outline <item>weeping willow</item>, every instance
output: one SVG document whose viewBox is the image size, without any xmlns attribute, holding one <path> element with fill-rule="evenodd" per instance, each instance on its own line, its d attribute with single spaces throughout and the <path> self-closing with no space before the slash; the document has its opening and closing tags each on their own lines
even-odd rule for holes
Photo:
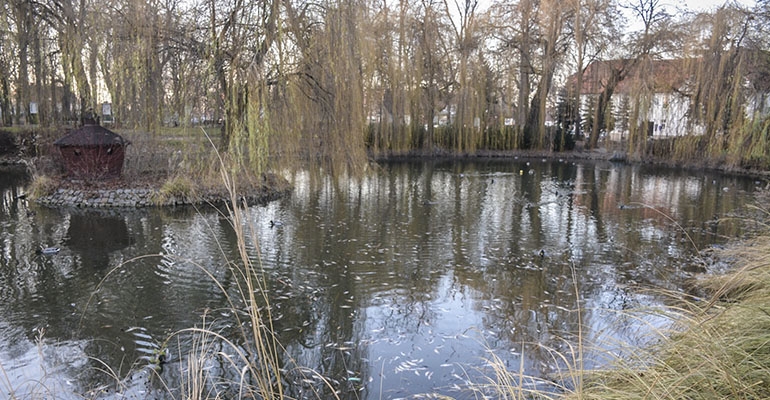
<svg viewBox="0 0 770 400">
<path fill-rule="evenodd" d="M 240 94 L 230 100 L 230 106 L 246 110 L 245 118 L 235 118 L 232 128 L 235 133 L 233 151 L 258 172 L 269 166 L 273 168 L 306 168 L 312 171 L 324 171 L 331 174 L 360 174 L 365 170 L 367 163 L 364 142 L 363 90 L 357 13 L 353 3 L 343 1 L 326 3 L 323 10 L 312 16 L 315 20 L 299 17 L 292 8 L 287 9 L 289 31 L 278 38 L 276 79 L 267 79 L 265 74 L 252 75 Z M 285 55 L 283 47 L 299 50 L 299 54 Z"/>
<path fill-rule="evenodd" d="M 326 76 L 330 88 L 332 113 L 323 116 L 322 121 L 329 128 L 321 148 L 321 159 L 330 161 L 331 166 L 340 166 L 357 175 L 365 167 L 366 155 L 364 149 L 363 135 L 365 118 L 363 108 L 363 87 L 359 43 L 358 39 L 360 35 L 358 27 L 364 26 L 357 20 L 356 5 L 354 1 L 342 1 L 341 6 L 327 15 L 327 29 L 324 37 L 330 58 L 329 69 L 334 72 L 333 76 Z"/>
<path fill-rule="evenodd" d="M 702 162 L 707 159 L 729 167 L 756 167 L 766 163 L 760 155 L 766 149 L 763 135 L 767 132 L 764 120 L 759 114 L 752 116 L 747 114 L 750 94 L 746 91 L 747 71 L 759 68 L 755 56 L 759 53 L 735 48 L 724 51 L 718 51 L 680 63 L 684 76 L 688 76 L 688 85 L 678 89 L 684 98 L 689 98 L 689 110 L 686 116 L 688 120 L 687 131 L 670 140 L 672 146 L 661 146 L 645 147 L 644 134 L 650 127 L 639 129 L 652 107 L 650 103 L 652 85 L 645 90 L 636 89 L 636 98 L 632 100 L 633 108 L 631 120 L 640 121 L 636 126 L 632 125 L 628 152 L 639 155 L 645 154 L 683 163 Z M 642 81 L 653 82 L 654 76 L 647 76 Z"/>
<path fill-rule="evenodd" d="M 553 1 L 498 4 L 498 20 L 476 9 L 476 2 L 343 0 L 267 0 L 258 2 L 205 0 L 156 2 L 107 0 L 94 3 L 64 4 L 59 16 L 51 2 L 14 2 L 2 8 L 0 45 L 20 57 L 1 56 L 0 66 L 13 72 L 0 78 L 0 99 L 7 123 L 11 100 L 21 112 L 35 94 L 45 115 L 54 115 L 61 102 L 62 113 L 97 107 L 106 89 L 119 125 L 156 134 L 165 123 L 188 125 L 194 117 L 223 123 L 220 146 L 237 169 L 257 172 L 303 168 L 337 174 L 359 173 L 367 168 L 368 157 L 417 153 L 473 154 L 486 150 L 555 149 L 551 129 L 546 127 L 568 57 L 567 49 L 582 39 L 571 37 L 577 5 Z M 759 14 L 753 16 L 733 5 L 707 14 L 708 20 L 680 38 L 687 43 L 679 49 L 665 48 L 666 57 L 693 60 L 682 65 L 688 82 L 675 88 L 689 104 L 690 131 L 660 146 L 648 138 L 650 113 L 659 90 L 652 69 L 634 78 L 641 82 L 628 94 L 626 112 L 619 114 L 610 107 L 614 89 L 633 69 L 644 70 L 646 61 L 630 56 L 605 85 L 608 89 L 582 121 L 590 134 L 588 148 L 594 147 L 601 131 L 610 131 L 619 119 L 629 130 L 625 149 L 635 157 L 655 156 L 696 159 L 706 156 L 733 166 L 761 165 L 766 131 L 766 120 L 747 111 L 751 94 L 746 84 L 770 80 L 756 72 L 770 63 L 758 34 L 749 41 L 751 23 L 760 26 L 767 19 Z M 648 43 L 643 54 L 659 60 L 664 53 L 649 52 L 656 47 Z M 517 127 L 505 125 L 505 119 L 516 119 Z M 767 82 L 753 94 L 769 91 Z M 495 40 L 506 46 L 492 50 Z M 608 45 L 597 38 L 597 49 Z"/>
<path fill-rule="evenodd" d="M 364 104 L 365 117 L 367 121 L 365 141 L 365 146 L 375 155 L 403 154 L 416 149 L 423 145 L 425 125 L 431 111 L 427 108 L 435 105 L 421 102 L 423 90 L 427 93 L 425 79 L 427 73 L 435 66 L 427 54 L 425 39 L 436 26 L 433 20 L 421 25 L 415 23 L 415 14 L 431 15 L 432 9 L 430 4 L 421 4 L 415 5 L 403 0 L 398 2 L 395 12 L 386 4 L 371 4 L 372 11 L 364 17 L 372 21 L 370 29 L 366 31 L 360 43 L 363 70 Z"/>
</svg>

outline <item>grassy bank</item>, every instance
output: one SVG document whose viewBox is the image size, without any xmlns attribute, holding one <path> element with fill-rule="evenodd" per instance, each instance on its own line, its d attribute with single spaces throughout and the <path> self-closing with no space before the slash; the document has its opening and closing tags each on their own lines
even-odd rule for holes
<svg viewBox="0 0 770 400">
<path fill-rule="evenodd" d="M 114 131 L 129 141 L 121 178 L 115 181 L 101 182 L 88 182 L 87 186 L 97 189 L 126 188 L 159 189 L 161 199 L 168 197 L 210 197 L 214 194 L 227 198 L 217 166 L 216 149 L 220 147 L 221 134 L 219 126 L 205 126 L 187 127 L 161 127 L 152 132 L 118 129 Z M 557 152 L 546 150 L 512 150 L 505 146 L 478 146 L 471 152 L 457 152 L 451 143 L 428 148 L 378 149 L 369 148 L 369 161 L 396 159 L 445 158 L 503 158 L 526 157 L 584 160 L 632 160 L 701 170 L 705 168 L 724 172 L 768 176 L 767 163 L 727 162 L 726 156 L 701 157 L 702 152 L 681 153 L 681 149 L 699 149 L 701 137 L 688 136 L 651 141 L 643 158 L 627 155 L 626 142 L 606 142 L 598 149 L 584 150 L 581 142 L 569 151 Z M 34 177 L 32 190 L 40 196 L 45 196 L 62 187 L 66 189 L 84 189 L 83 182 L 71 182 L 65 176 L 59 154 L 53 143 L 71 128 L 14 128 L 0 129 L 0 163 L 23 163 L 31 168 Z M 262 170 L 287 170 L 304 168 L 338 174 L 346 169 L 340 165 L 326 168 L 309 168 L 308 160 L 296 160 L 289 166 L 281 149 L 270 144 L 269 166 L 249 159 L 251 153 L 236 145 L 223 155 L 228 170 L 239 178 L 238 191 L 255 198 L 268 182 Z M 505 137 L 511 136 L 509 132 L 499 134 Z"/>
<path fill-rule="evenodd" d="M 671 308 L 670 313 L 675 316 L 673 330 L 662 340 L 648 348 L 632 353 L 637 355 L 632 359 L 618 360 L 614 369 L 587 374 L 582 391 L 574 394 L 573 398 L 607 399 L 770 399 L 770 237 L 758 237 L 723 255 L 734 261 L 734 269 L 726 275 L 702 277 L 696 285 L 708 295 L 702 300 L 691 300 Z"/>
<path fill-rule="evenodd" d="M 595 399 L 599 400 L 634 399 L 770 399 L 770 235 L 749 240 L 719 254 L 717 258 L 730 264 L 730 272 L 722 275 L 706 275 L 696 279 L 694 289 L 698 296 L 671 293 L 672 300 L 665 309 L 625 311 L 629 316 L 652 312 L 669 320 L 671 324 L 666 328 L 652 329 L 654 338 L 646 348 L 620 344 L 622 357 L 604 350 L 608 363 L 603 370 L 585 370 L 580 363 L 584 349 L 592 348 L 594 344 L 581 342 L 570 346 L 570 354 L 554 354 L 554 361 L 562 361 L 565 365 L 544 390 L 531 383 L 537 380 L 507 368 L 497 360 L 491 360 L 493 374 L 492 383 L 499 398 L 510 399 Z M 619 350 L 615 343 L 614 353 Z"/>
</svg>

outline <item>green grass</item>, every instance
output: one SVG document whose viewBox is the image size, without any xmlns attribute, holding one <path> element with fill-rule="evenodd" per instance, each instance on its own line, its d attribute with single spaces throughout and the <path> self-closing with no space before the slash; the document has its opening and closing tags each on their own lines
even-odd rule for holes
<svg viewBox="0 0 770 400">
<path fill-rule="evenodd" d="M 7 126 L 5 127 L 0 127 L 0 132 L 2 132 L 14 135 L 33 131 L 40 128 L 35 127 L 25 126 Z"/>
</svg>

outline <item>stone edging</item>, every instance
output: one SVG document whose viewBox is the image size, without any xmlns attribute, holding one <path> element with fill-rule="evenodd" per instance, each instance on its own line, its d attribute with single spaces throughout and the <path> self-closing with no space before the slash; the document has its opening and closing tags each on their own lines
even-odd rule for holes
<svg viewBox="0 0 770 400">
<path fill-rule="evenodd" d="M 135 208 L 180 206 L 200 204 L 222 204 L 229 201 L 227 194 L 212 194 L 200 197 L 172 196 L 162 200 L 158 190 L 154 189 L 95 189 L 89 190 L 60 188 L 50 195 L 34 199 L 39 204 L 51 207 L 67 206 L 81 208 Z M 240 197 L 238 201 L 245 201 L 248 205 L 262 203 L 277 199 L 288 194 L 290 190 L 284 190 L 264 189 L 262 192 Z"/>
<path fill-rule="evenodd" d="M 50 195 L 38 198 L 35 201 L 42 205 L 51 206 L 63 206 L 86 207 L 104 208 L 123 207 L 144 207 L 161 205 L 152 200 L 156 197 L 157 191 L 148 189 L 126 189 L 104 190 L 90 190 L 66 189 L 60 188 Z"/>
</svg>

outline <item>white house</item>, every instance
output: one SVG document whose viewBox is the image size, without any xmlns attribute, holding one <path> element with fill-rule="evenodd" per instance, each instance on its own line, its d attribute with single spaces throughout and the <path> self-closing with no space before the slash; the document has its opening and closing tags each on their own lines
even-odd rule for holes
<svg viewBox="0 0 770 400">
<path fill-rule="evenodd" d="M 611 82 L 613 75 L 623 77 L 618 82 L 613 92 L 611 107 L 612 120 L 605 127 L 605 132 L 611 140 L 621 140 L 628 137 L 631 111 L 634 105 L 645 111 L 635 123 L 650 122 L 648 135 L 652 138 L 662 138 L 705 133 L 705 126 L 690 122 L 691 97 L 695 89 L 695 73 L 705 64 L 702 58 L 691 59 L 649 60 L 638 61 L 624 60 L 594 61 L 584 71 L 580 90 L 581 120 L 590 121 L 596 100 Z M 748 68 L 744 76 L 743 89 L 744 112 L 750 117 L 770 115 L 770 69 L 766 54 L 745 51 Z M 576 79 L 574 75 L 570 79 L 571 85 L 576 85 Z"/>
<path fill-rule="evenodd" d="M 628 137 L 633 104 L 647 111 L 641 115 L 637 123 L 648 121 L 650 129 L 648 135 L 654 138 L 662 138 L 702 132 L 702 128 L 688 126 L 688 115 L 690 99 L 683 94 L 689 78 L 686 74 L 685 60 L 652 60 L 637 62 L 629 60 L 594 61 L 585 70 L 580 90 L 581 114 L 581 121 L 590 121 L 597 99 L 610 82 L 613 73 L 624 75 L 614 89 L 611 101 L 611 121 L 605 128 L 605 132 L 611 140 L 621 140 Z M 576 79 L 573 75 L 571 82 L 575 84 Z"/>
</svg>

